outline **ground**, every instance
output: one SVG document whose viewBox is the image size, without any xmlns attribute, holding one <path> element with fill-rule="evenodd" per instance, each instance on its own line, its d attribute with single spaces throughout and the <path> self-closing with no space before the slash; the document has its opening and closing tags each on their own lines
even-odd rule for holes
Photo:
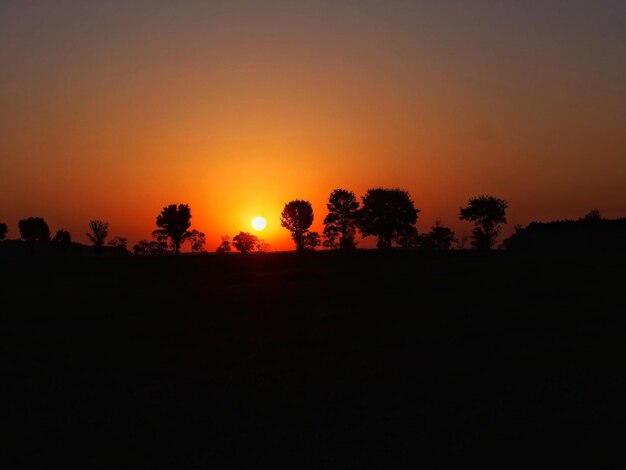
<svg viewBox="0 0 626 470">
<path fill-rule="evenodd" d="M 354 253 L 286 253 L 143 259 L 17 259 L 2 262 L 2 377 L 5 396 L 1 420 L 4 468 L 259 468 L 442 468 L 494 464 L 501 468 L 531 464 L 562 464 L 565 458 L 597 468 L 602 460 L 618 456 L 626 435 L 622 403 L 626 392 L 624 290 L 625 254 L 480 255 L 472 253 L 425 254 L 366 250 Z"/>
</svg>

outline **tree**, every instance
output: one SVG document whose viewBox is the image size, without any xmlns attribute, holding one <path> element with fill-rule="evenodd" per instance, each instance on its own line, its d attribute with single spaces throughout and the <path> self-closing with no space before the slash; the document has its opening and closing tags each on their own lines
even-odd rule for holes
<svg viewBox="0 0 626 470">
<path fill-rule="evenodd" d="M 304 234 L 303 238 L 304 250 L 313 250 L 320 245 L 320 236 L 318 232 L 312 231 L 314 232 L 308 231 Z"/>
<path fill-rule="evenodd" d="M 270 250 L 270 244 L 263 239 L 259 239 L 259 244 L 258 251 L 261 252 L 269 252 Z"/>
<path fill-rule="evenodd" d="M 190 241 L 192 253 L 202 253 L 206 252 L 205 248 L 206 242 L 206 237 L 204 233 L 194 229 L 188 233 L 186 238 Z"/>
<path fill-rule="evenodd" d="M 472 233 L 472 245 L 476 250 L 486 251 L 491 249 L 494 244 L 501 229 L 501 225 L 506 223 L 506 210 L 509 204 L 504 200 L 492 196 L 482 195 L 469 200 L 467 207 L 460 209 L 460 219 L 469 221 L 474 223 L 475 227 Z"/>
<path fill-rule="evenodd" d="M 419 237 L 417 229 L 414 225 L 413 227 L 408 227 L 397 235 L 396 242 L 401 248 L 405 249 L 409 249 L 416 248 L 419 244 Z"/>
<path fill-rule="evenodd" d="M 583 222 L 592 223 L 602 221 L 603 219 L 599 210 L 598 209 L 594 209 L 587 213 L 586 215 L 579 219 L 579 221 Z"/>
<path fill-rule="evenodd" d="M 258 237 L 249 233 L 245 232 L 241 232 L 233 238 L 233 244 L 237 250 L 244 254 L 246 254 L 252 251 L 259 249 L 260 243 Z"/>
<path fill-rule="evenodd" d="M 149 242 L 146 240 L 140 240 L 138 243 L 133 246 L 133 251 L 136 256 L 145 256 L 150 254 L 149 246 Z"/>
<path fill-rule="evenodd" d="M 44 219 L 39 217 L 29 217 L 29 218 L 18 221 L 18 226 L 21 238 L 27 242 L 46 241 L 50 240 L 50 231 L 48 226 Z"/>
<path fill-rule="evenodd" d="M 140 240 L 137 244 L 133 246 L 133 251 L 136 256 L 164 256 L 167 252 L 167 243 L 162 240 L 150 241 L 144 240 Z"/>
<path fill-rule="evenodd" d="M 7 224 L 4 223 L 0 223 L 0 240 L 4 240 L 6 237 L 8 230 Z"/>
<path fill-rule="evenodd" d="M 221 244 L 217 247 L 216 252 L 225 254 L 231 252 L 231 248 L 230 237 L 226 236 L 222 236 L 221 239 Z"/>
<path fill-rule="evenodd" d="M 176 255 L 180 255 L 180 246 L 188 234 L 188 230 L 190 227 L 191 211 L 187 204 L 173 204 L 163 208 L 161 212 L 156 219 L 156 225 L 160 228 L 152 233 L 165 235 L 170 238 L 175 251 Z"/>
<path fill-rule="evenodd" d="M 108 222 L 104 221 L 96 220 L 91 220 L 89 223 L 90 232 L 87 232 L 86 235 L 92 243 L 94 247 L 96 254 L 100 256 L 101 249 L 104 244 L 105 240 L 108 235 Z"/>
<path fill-rule="evenodd" d="M 368 190 L 363 199 L 362 206 L 359 212 L 358 226 L 364 236 L 374 236 L 378 238 L 377 244 L 378 248 L 391 248 L 393 242 L 402 242 L 411 238 L 414 234 L 419 211 L 414 205 L 408 192 L 400 189 L 373 188 Z"/>
<path fill-rule="evenodd" d="M 113 248 L 125 251 L 127 250 L 127 240 L 125 237 L 117 236 L 111 240 L 109 241 L 108 246 L 112 247 Z"/>
<path fill-rule="evenodd" d="M 281 226 L 290 231 L 292 238 L 296 245 L 296 250 L 300 252 L 306 250 L 304 237 L 313 221 L 313 210 L 310 202 L 302 200 L 293 200 L 285 205 L 281 215 Z"/>
<path fill-rule="evenodd" d="M 337 240 L 339 235 L 337 228 L 333 225 L 329 225 L 324 228 L 323 235 L 324 240 L 322 244 L 325 247 L 331 250 L 333 250 L 339 247 Z"/>
<path fill-rule="evenodd" d="M 439 219 L 437 219 L 430 232 L 421 236 L 420 241 L 421 248 L 428 250 L 441 251 L 448 251 L 454 242 L 456 242 L 454 231 L 447 227 L 442 225 Z"/>
<path fill-rule="evenodd" d="M 339 237 L 338 246 L 340 249 L 347 250 L 354 249 L 356 245 L 355 238 L 357 224 L 359 204 L 353 192 L 343 189 L 336 189 L 331 194 L 327 205 L 328 213 L 323 222 L 325 226 L 324 231 L 327 241 L 331 236 L 333 239 Z"/>
<path fill-rule="evenodd" d="M 59 229 L 53 237 L 53 241 L 61 246 L 62 252 L 66 254 L 72 243 L 71 236 L 69 231 L 63 229 Z"/>
</svg>

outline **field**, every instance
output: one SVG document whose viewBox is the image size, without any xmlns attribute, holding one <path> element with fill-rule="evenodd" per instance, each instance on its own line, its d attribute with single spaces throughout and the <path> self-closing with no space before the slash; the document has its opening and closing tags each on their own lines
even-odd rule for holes
<svg viewBox="0 0 626 470">
<path fill-rule="evenodd" d="M 353 253 L 287 253 L 169 258 L 11 260 L 2 262 L 2 378 L 4 393 L 2 423 L 3 468 L 114 468 L 122 466 L 137 468 L 447 468 L 454 464 L 494 461 L 501 469 L 528 463 L 555 465 L 571 459 L 591 467 L 618 454 L 626 436 L 623 406 L 626 391 L 624 290 L 625 254 L 481 255 L 470 253 L 429 254 L 365 251 Z"/>
</svg>

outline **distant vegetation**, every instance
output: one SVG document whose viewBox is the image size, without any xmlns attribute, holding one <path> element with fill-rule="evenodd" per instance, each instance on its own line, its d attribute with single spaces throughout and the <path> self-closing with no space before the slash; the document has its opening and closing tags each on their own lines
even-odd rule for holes
<svg viewBox="0 0 626 470">
<path fill-rule="evenodd" d="M 469 199 L 465 207 L 460 208 L 459 219 L 473 223 L 471 235 L 456 236 L 454 231 L 437 220 L 428 232 L 418 233 L 416 225 L 420 212 L 407 191 L 397 188 L 370 188 L 359 202 L 352 191 L 340 188 L 332 191 L 329 197 L 322 235 L 310 229 L 314 220 L 314 212 L 310 201 L 296 199 L 286 203 L 281 214 L 281 226 L 289 231 L 297 252 L 312 251 L 321 246 L 331 251 L 351 251 L 357 248 L 357 238 L 375 237 L 378 249 L 409 249 L 434 252 L 465 250 L 468 240 L 475 251 L 489 251 L 495 247 L 503 226 L 507 223 L 508 201 L 489 195 L 482 195 Z M 609 220 L 603 218 L 598 210 L 593 210 L 580 219 L 542 223 L 533 221 L 526 227 L 516 226 L 514 233 L 501 244 L 502 248 L 514 251 L 535 250 L 626 249 L 626 219 Z M 109 233 L 109 222 L 95 219 L 90 221 L 86 235 L 92 244 L 91 251 L 83 245 L 73 242 L 70 232 L 61 228 L 52 236 L 48 225 L 42 217 L 29 217 L 18 222 L 20 241 L 7 240 L 8 224 L 0 223 L 1 254 L 23 253 L 29 256 L 79 255 L 116 256 L 129 254 L 126 237 L 116 236 L 106 243 Z M 192 254 L 206 254 L 206 234 L 191 227 L 191 208 L 186 204 L 172 204 L 162 208 L 155 221 L 157 227 L 152 233 L 153 240 L 140 240 L 131 249 L 136 256 L 151 256 L 180 255 L 182 245 L 187 243 Z M 255 235 L 243 231 L 231 238 L 225 234 L 215 252 L 221 254 L 231 254 L 234 250 L 243 254 L 268 251 L 269 245 Z"/>
<path fill-rule="evenodd" d="M 513 235 L 504 241 L 504 248 L 513 251 L 549 251 L 622 250 L 626 249 L 626 218 L 610 220 L 602 218 L 598 210 L 594 210 L 578 220 L 566 220 L 543 223 L 539 222 L 532 222 L 526 227 L 517 226 Z"/>
</svg>

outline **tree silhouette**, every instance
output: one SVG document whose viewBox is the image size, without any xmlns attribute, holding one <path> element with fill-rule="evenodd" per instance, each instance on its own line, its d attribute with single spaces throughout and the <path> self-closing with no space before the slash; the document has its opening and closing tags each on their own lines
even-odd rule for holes
<svg viewBox="0 0 626 470">
<path fill-rule="evenodd" d="M 437 219 L 430 232 L 421 236 L 420 241 L 421 248 L 428 250 L 439 251 L 448 251 L 454 242 L 456 242 L 454 231 L 447 227 L 442 225 L 439 219 Z"/>
<path fill-rule="evenodd" d="M 354 238 L 356 233 L 359 204 L 353 192 L 343 189 L 336 189 L 331 194 L 327 205 L 328 213 L 323 222 L 325 226 L 324 231 L 327 241 L 332 239 L 334 244 L 335 238 L 339 237 L 338 246 L 340 249 L 347 250 L 354 249 L 356 245 Z"/>
<path fill-rule="evenodd" d="M 258 251 L 261 252 L 269 252 L 270 250 L 270 244 L 263 239 L 259 239 L 259 244 Z"/>
<path fill-rule="evenodd" d="M 29 218 L 18 221 L 18 226 L 21 238 L 27 242 L 46 241 L 50 240 L 50 231 L 48 226 L 44 219 L 39 217 L 29 217 Z"/>
<path fill-rule="evenodd" d="M 292 238 L 296 245 L 296 250 L 300 252 L 305 250 L 305 241 L 304 237 L 313 221 L 313 210 L 310 202 L 302 200 L 293 200 L 285 205 L 281 215 L 281 226 L 290 231 Z"/>
<path fill-rule="evenodd" d="M 362 207 L 359 212 L 358 226 L 364 236 L 376 236 L 378 248 L 391 248 L 393 240 L 400 243 L 410 239 L 415 235 L 415 226 L 419 211 L 415 206 L 407 191 L 396 189 L 375 188 L 368 190 L 363 199 Z"/>
<path fill-rule="evenodd" d="M 117 236 L 108 242 L 108 246 L 112 247 L 113 248 L 125 251 L 127 250 L 127 240 L 125 237 Z"/>
<path fill-rule="evenodd" d="M 69 231 L 63 229 L 59 229 L 54 236 L 52 240 L 60 245 L 62 250 L 65 255 L 72 244 L 71 235 Z"/>
<path fill-rule="evenodd" d="M 231 248 L 230 237 L 226 236 L 222 236 L 221 239 L 221 244 L 217 247 L 216 252 L 225 254 L 231 252 Z"/>
<path fill-rule="evenodd" d="M 592 223 L 602 221 L 603 219 L 599 210 L 597 209 L 593 209 L 584 216 L 583 217 L 579 219 L 579 221 L 584 222 Z"/>
<path fill-rule="evenodd" d="M 175 250 L 176 255 L 180 255 L 180 246 L 188 234 L 188 230 L 190 226 L 191 212 L 187 204 L 173 204 L 163 208 L 161 212 L 156 219 L 156 225 L 160 228 L 152 233 L 155 234 L 161 234 L 169 237 Z"/>
<path fill-rule="evenodd" d="M 4 240 L 6 237 L 8 230 L 7 224 L 4 223 L 0 223 L 0 240 Z"/>
<path fill-rule="evenodd" d="M 90 232 L 87 232 L 86 235 L 92 243 L 94 247 L 97 256 L 99 256 L 101 252 L 101 249 L 108 235 L 108 222 L 93 219 L 89 222 L 89 226 Z"/>
<path fill-rule="evenodd" d="M 472 233 L 472 245 L 476 250 L 486 251 L 491 249 L 494 244 L 501 229 L 501 225 L 506 223 L 506 210 L 509 204 L 504 200 L 492 196 L 482 195 L 469 200 L 467 207 L 460 209 L 460 219 L 469 221 L 474 223 L 475 227 Z"/>
<path fill-rule="evenodd" d="M 410 227 L 406 227 L 406 229 L 398 233 L 396 238 L 396 242 L 401 248 L 405 249 L 409 249 L 416 248 L 419 244 L 419 237 L 417 229 L 414 225 Z"/>
<path fill-rule="evenodd" d="M 339 246 L 338 241 L 339 235 L 338 230 L 333 225 L 324 227 L 323 236 L 323 246 L 331 250 L 337 249 Z"/>
<path fill-rule="evenodd" d="M 303 238 L 304 250 L 313 250 L 320 245 L 320 236 L 318 232 L 312 231 L 314 232 L 308 231 L 304 234 Z"/>
<path fill-rule="evenodd" d="M 250 251 L 259 250 L 260 242 L 257 236 L 251 234 L 246 232 L 241 232 L 234 237 L 232 241 L 235 248 L 239 251 L 244 254 L 249 253 Z"/>
<path fill-rule="evenodd" d="M 191 246 L 192 253 L 201 253 L 206 252 L 205 248 L 206 242 L 206 237 L 204 233 L 194 229 L 194 230 L 189 231 L 186 237 L 190 242 Z"/>
</svg>

